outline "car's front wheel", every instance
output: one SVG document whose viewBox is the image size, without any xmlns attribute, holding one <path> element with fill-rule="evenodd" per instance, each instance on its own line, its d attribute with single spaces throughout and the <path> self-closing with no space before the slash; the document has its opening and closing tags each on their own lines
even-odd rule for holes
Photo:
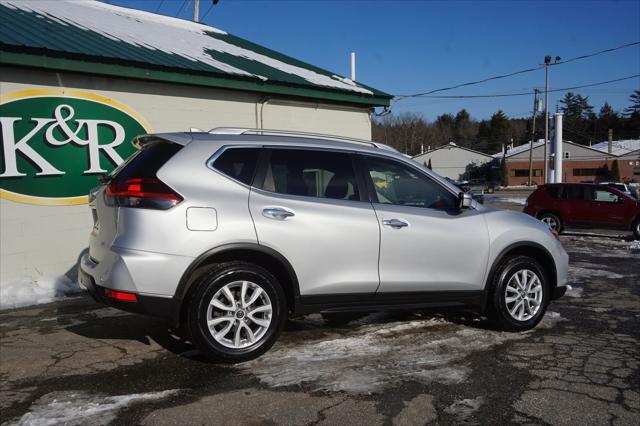
<svg viewBox="0 0 640 426">
<path fill-rule="evenodd" d="M 492 288 L 492 315 L 502 329 L 513 331 L 523 331 L 535 327 L 543 317 L 549 301 L 549 285 L 544 271 L 536 260 L 527 256 L 513 256 L 504 260 L 496 272 Z"/>
<path fill-rule="evenodd" d="M 560 219 L 557 215 L 550 213 L 545 213 L 541 215 L 540 214 L 539 218 L 541 221 L 548 225 L 550 229 L 554 230 L 559 233 L 562 231 L 562 223 Z"/>
<path fill-rule="evenodd" d="M 194 343 L 207 357 L 215 361 L 232 362 L 240 362 L 249 360 L 259 356 L 268 350 L 275 342 L 286 320 L 286 301 L 283 291 L 276 278 L 262 267 L 246 262 L 228 262 L 217 266 L 200 280 L 188 300 L 188 327 Z"/>
<path fill-rule="evenodd" d="M 638 218 L 634 223 L 632 226 L 632 229 L 635 239 L 640 240 L 640 218 Z"/>
</svg>

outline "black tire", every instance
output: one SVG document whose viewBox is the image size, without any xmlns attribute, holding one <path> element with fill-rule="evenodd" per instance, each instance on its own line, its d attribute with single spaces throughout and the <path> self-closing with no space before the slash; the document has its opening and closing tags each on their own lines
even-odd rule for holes
<svg viewBox="0 0 640 426">
<path fill-rule="evenodd" d="M 551 213 L 544 213 L 540 215 L 539 216 L 539 220 L 540 220 L 546 223 L 552 229 L 553 229 L 559 233 L 563 231 L 563 225 L 561 220 L 560 217 L 555 214 Z M 556 224 L 554 225 L 552 227 L 552 224 Z"/>
<path fill-rule="evenodd" d="M 534 259 L 527 256 L 515 256 L 509 257 L 502 261 L 494 276 L 492 285 L 491 304 L 491 311 L 489 317 L 493 319 L 499 328 L 508 331 L 523 331 L 531 329 L 539 323 L 545 314 L 550 298 L 550 288 L 547 275 L 539 263 Z M 530 318 L 526 318 L 519 320 L 512 315 L 509 308 L 514 308 L 518 301 L 512 301 L 510 306 L 506 299 L 506 288 L 509 284 L 509 282 L 516 273 L 520 273 L 524 270 L 528 270 L 536 274 L 540 282 L 542 290 L 541 299 L 537 311 Z"/>
<path fill-rule="evenodd" d="M 640 218 L 637 218 L 633 225 L 632 224 L 632 229 L 634 236 L 636 240 L 640 240 Z"/>
<path fill-rule="evenodd" d="M 276 341 L 286 321 L 287 313 L 286 298 L 281 286 L 275 277 L 262 267 L 248 262 L 240 261 L 221 263 L 204 275 L 195 286 L 187 301 L 187 325 L 194 344 L 199 348 L 206 357 L 214 361 L 232 363 L 247 361 L 255 358 L 266 352 Z M 209 312 L 209 305 L 215 294 L 225 286 L 238 281 L 248 281 L 260 287 L 266 294 L 272 308 L 271 312 L 270 323 L 259 339 L 254 343 L 242 348 L 233 348 L 225 346 L 215 339 L 207 324 Z M 241 318 L 249 325 L 248 314 L 243 313 Z M 235 316 L 231 315 L 235 322 L 239 321 Z M 228 332 L 233 333 L 233 328 Z"/>
<path fill-rule="evenodd" d="M 326 312 L 321 314 L 322 318 L 331 326 L 339 326 L 348 324 L 349 322 L 357 320 L 367 315 L 367 312 Z"/>
</svg>

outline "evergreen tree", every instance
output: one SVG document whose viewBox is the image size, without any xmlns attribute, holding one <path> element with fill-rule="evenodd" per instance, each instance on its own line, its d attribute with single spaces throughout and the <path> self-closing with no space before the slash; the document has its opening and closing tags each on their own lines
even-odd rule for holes
<svg viewBox="0 0 640 426">
<path fill-rule="evenodd" d="M 593 107 L 588 102 L 588 96 L 584 97 L 578 94 L 574 94 L 573 92 L 568 92 L 560 102 L 565 106 L 561 107 L 564 114 L 565 118 L 574 119 L 587 119 L 591 117 L 593 113 Z"/>
<path fill-rule="evenodd" d="M 618 159 L 615 159 L 612 164 L 612 165 L 610 173 L 610 179 L 615 182 L 619 182 L 620 180 L 620 172 L 619 168 Z"/>
<path fill-rule="evenodd" d="M 624 110 L 624 114 L 629 117 L 639 114 L 640 114 L 640 90 L 636 90 L 630 95 L 629 100 L 632 104 Z"/>
<path fill-rule="evenodd" d="M 494 152 L 502 151 L 506 145 L 510 143 L 512 136 L 511 125 L 509 119 L 502 110 L 499 110 L 493 114 L 489 122 L 488 145 L 489 152 Z"/>
<path fill-rule="evenodd" d="M 507 170 L 505 157 L 503 156 L 502 161 L 501 159 L 500 174 L 501 185 L 503 186 L 507 186 L 508 184 L 508 170 Z"/>
</svg>

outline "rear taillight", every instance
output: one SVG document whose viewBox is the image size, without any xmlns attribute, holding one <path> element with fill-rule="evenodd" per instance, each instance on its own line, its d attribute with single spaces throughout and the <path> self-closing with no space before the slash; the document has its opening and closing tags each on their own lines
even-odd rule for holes
<svg viewBox="0 0 640 426">
<path fill-rule="evenodd" d="M 135 293 L 116 291 L 105 289 L 104 292 L 106 297 L 109 298 L 120 301 L 131 302 L 138 302 L 137 297 Z"/>
<path fill-rule="evenodd" d="M 157 178 L 129 178 L 114 182 L 108 186 L 105 193 L 107 202 L 110 204 L 120 206 L 166 210 L 180 203 L 183 199 L 179 194 Z"/>
</svg>

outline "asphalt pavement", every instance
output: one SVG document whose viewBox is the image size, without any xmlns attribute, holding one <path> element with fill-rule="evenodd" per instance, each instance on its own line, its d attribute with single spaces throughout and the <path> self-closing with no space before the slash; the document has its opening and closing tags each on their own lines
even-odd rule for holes
<svg viewBox="0 0 640 426">
<path fill-rule="evenodd" d="M 464 312 L 378 313 L 339 327 L 327 325 L 318 314 L 290 321 L 278 343 L 260 359 L 237 365 L 218 365 L 207 362 L 190 344 L 159 321 L 101 306 L 86 298 L 0 312 L 0 424 L 209 424 L 374 425 L 472 424 L 637 425 L 640 417 L 640 372 L 639 365 L 640 309 L 640 254 L 631 251 L 628 234 L 569 233 L 560 237 L 570 255 L 571 289 L 565 297 L 552 303 L 541 325 L 527 333 L 505 333 L 494 330 L 486 320 Z M 518 204 L 500 201 L 500 207 L 522 209 Z"/>
</svg>

